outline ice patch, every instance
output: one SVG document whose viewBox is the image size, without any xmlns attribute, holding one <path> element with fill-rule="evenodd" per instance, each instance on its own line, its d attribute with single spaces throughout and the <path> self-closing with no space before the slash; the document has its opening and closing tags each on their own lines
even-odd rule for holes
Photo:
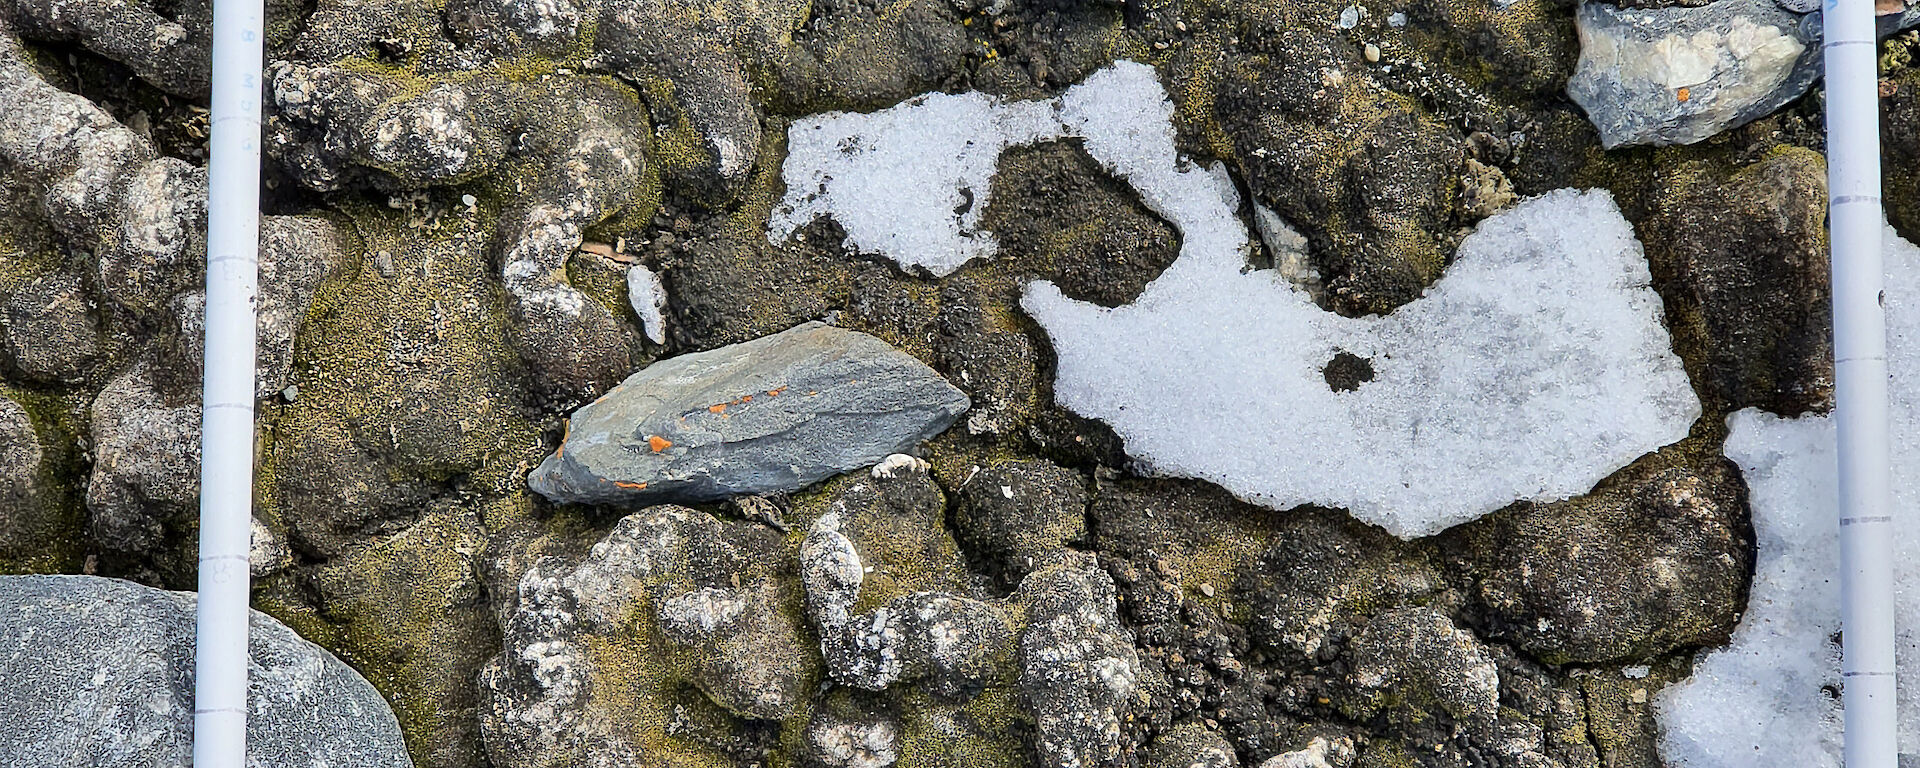
<svg viewBox="0 0 1920 768">
<path fill-rule="evenodd" d="M 1672 765 L 1694 768 L 1762 766 L 1841 767 L 1840 648 L 1829 640 L 1840 631 L 1835 432 L 1827 416 L 1785 419 L 1750 408 L 1731 415 L 1724 453 L 1741 467 L 1748 486 L 1758 553 L 1748 606 L 1727 647 L 1713 651 L 1694 665 L 1692 678 L 1666 689 L 1657 701 L 1663 755 Z M 1889 228 L 1885 230 L 1885 295 L 1890 383 L 1894 507 L 1912 511 L 1920 506 L 1920 447 L 1910 437 L 1920 433 L 1920 251 Z M 1920 592 L 1920 541 L 1904 523 L 1895 528 L 1896 596 L 1899 749 L 1903 766 L 1920 754 L 1920 672 Z"/>
<path fill-rule="evenodd" d="M 1430 534 L 1521 499 L 1548 500 L 1575 496 L 1640 455 L 1683 437 L 1700 409 L 1661 321 L 1661 305 L 1630 227 L 1605 193 L 1559 190 L 1484 221 L 1428 295 L 1386 317 L 1345 318 L 1323 311 L 1304 292 L 1271 271 L 1243 273 L 1250 236 L 1238 215 L 1240 196 L 1223 168 L 1194 166 L 1176 154 L 1169 102 L 1150 66 L 1121 61 L 1052 101 L 1001 103 L 981 95 L 929 96 L 873 115 L 827 115 L 794 124 L 787 168 L 789 212 L 776 215 L 769 237 L 779 238 L 819 213 L 834 216 L 858 247 L 943 274 L 993 249 L 955 206 L 966 188 L 981 207 L 998 154 L 1008 146 L 1060 136 L 1080 136 L 1088 153 L 1136 190 L 1145 204 L 1182 231 L 1181 256 L 1130 305 L 1110 309 L 1067 299 L 1050 283 L 1029 284 L 1021 304 L 1048 332 L 1059 357 L 1055 397 L 1071 410 L 1112 424 L 1144 471 L 1209 479 L 1246 498 L 1280 509 L 1308 503 L 1344 508 L 1403 537 Z M 1341 352 L 1364 359 L 1372 374 L 1337 392 L 1323 368 Z"/>
<path fill-rule="evenodd" d="M 1059 126 L 1047 101 L 1005 103 L 979 92 L 957 95 L 929 94 L 874 113 L 827 113 L 797 120 L 789 129 L 789 152 L 782 169 L 789 189 L 770 219 L 768 239 L 778 244 L 819 215 L 830 215 L 846 230 L 848 244 L 864 252 L 883 254 L 904 266 L 920 266 L 937 276 L 949 274 L 972 259 L 990 256 L 997 247 L 990 234 L 976 229 L 987 200 L 989 182 L 1004 148 L 1058 135 Z"/>
<path fill-rule="evenodd" d="M 626 277 L 630 304 L 641 321 L 644 334 L 655 345 L 665 344 L 665 322 L 663 311 L 668 297 L 659 275 L 643 265 L 635 264 L 629 268 Z"/>
</svg>

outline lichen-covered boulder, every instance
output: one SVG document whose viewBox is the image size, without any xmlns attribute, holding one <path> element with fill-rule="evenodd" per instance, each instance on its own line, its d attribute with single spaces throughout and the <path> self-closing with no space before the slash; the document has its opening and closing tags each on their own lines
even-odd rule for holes
<svg viewBox="0 0 1920 768">
<path fill-rule="evenodd" d="M 1441 575 L 1419 552 L 1382 531 L 1322 512 L 1302 511 L 1281 525 L 1270 547 L 1248 566 L 1236 587 L 1251 609 L 1249 629 L 1253 638 L 1280 653 L 1281 657 L 1304 662 L 1327 661 L 1352 630 L 1349 619 L 1419 602 L 1444 587 Z"/>
<path fill-rule="evenodd" d="M 1456 627 L 1450 617 L 1431 608 L 1413 607 L 1393 610 L 1374 617 L 1354 638 L 1349 649 L 1351 696 L 1338 704 L 1350 716 L 1366 718 L 1391 705 L 1403 715 L 1442 714 L 1477 731 L 1492 725 L 1498 713 L 1500 692 L 1498 670 L 1486 647 L 1470 631 Z"/>
<path fill-rule="evenodd" d="M 1753 533 L 1747 518 L 1746 488 L 1731 463 L 1719 458 L 1661 467 L 1675 450 L 1628 469 L 1603 491 L 1565 502 L 1507 510 L 1452 533 L 1464 547 L 1456 560 L 1469 564 L 1477 580 L 1472 593 L 1489 636 L 1504 639 L 1550 663 L 1598 663 L 1649 658 L 1678 648 L 1725 643 L 1745 605 L 1747 580 L 1753 561 Z"/>
<path fill-rule="evenodd" d="M 155 381 L 157 362 L 145 359 L 108 383 L 95 400 L 92 409 L 94 461 L 86 492 L 91 536 L 105 551 L 166 561 L 162 570 L 190 573 L 190 565 L 179 552 L 161 556 L 162 544 L 188 528 L 198 507 L 201 410 L 197 401 L 167 397 Z"/>
<path fill-rule="evenodd" d="M 809 322 L 781 333 L 737 345 L 655 362 L 573 416 L 568 437 L 528 478 L 533 490 L 561 502 L 636 504 L 664 500 L 699 501 L 742 495 L 795 490 L 847 471 L 872 465 L 940 433 L 968 408 L 968 399 L 927 366 L 872 336 Z"/>
<path fill-rule="evenodd" d="M 1386 313 L 1417 298 L 1440 275 L 1454 247 L 1452 217 L 1466 143 L 1441 120 L 1413 100 L 1386 87 L 1329 40 L 1288 31 L 1262 42 L 1273 53 L 1235 59 L 1226 66 L 1212 110 L 1255 201 L 1302 227 L 1327 286 L 1329 304 L 1342 314 Z"/>
<path fill-rule="evenodd" d="M 1019 689 L 1035 720 L 1035 748 L 1043 765 L 1065 768 L 1119 765 L 1123 758 L 1121 724 L 1128 715 L 1142 669 L 1130 634 L 1119 621 L 1113 580 L 1085 555 L 1029 575 L 1014 598 L 1027 610 L 1027 624 L 1018 638 Z"/>
<path fill-rule="evenodd" d="M 706 720 L 724 735 L 746 729 L 746 719 L 785 719 L 799 715 L 818 678 L 818 660 L 801 638 L 798 585 L 790 558 L 777 556 L 779 538 L 768 529 L 742 523 L 723 523 L 703 512 L 662 505 L 628 516 L 581 558 L 543 557 L 521 578 L 507 616 L 502 652 L 481 670 L 481 732 L 492 764 L 505 768 L 593 765 L 614 768 L 649 768 L 660 765 L 719 765 L 724 752 L 684 730 L 689 719 Z"/>
<path fill-rule="evenodd" d="M 1186 722 L 1162 733 L 1146 756 L 1146 765 L 1150 768 L 1239 768 L 1240 764 L 1236 752 L 1225 738 L 1196 722 Z"/>
<path fill-rule="evenodd" d="M 0 576 L 0 691 L 0 750 L 12 764 L 24 766 L 182 766 L 191 762 L 195 594 L 160 591 L 120 580 L 74 576 Z M 392 711 L 372 686 L 353 669 L 264 614 L 253 613 L 249 646 L 250 685 L 247 742 L 250 764 L 308 768 L 412 768 Z"/>
<path fill-rule="evenodd" d="M 71 273 L 58 272 L 35 279 L 20 288 L 0 309 L 0 361 L 10 361 L 13 367 L 30 379 L 75 384 L 85 380 L 99 358 L 102 340 L 91 302 L 79 277 Z"/>
</svg>

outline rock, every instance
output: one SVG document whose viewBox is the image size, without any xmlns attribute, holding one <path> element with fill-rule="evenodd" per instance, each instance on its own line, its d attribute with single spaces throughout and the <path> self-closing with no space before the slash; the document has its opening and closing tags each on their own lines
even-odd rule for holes
<svg viewBox="0 0 1920 768">
<path fill-rule="evenodd" d="M 1060 553 L 1086 536 L 1086 513 L 1090 498 L 1083 475 L 1042 460 L 1019 460 L 984 467 L 960 487 L 953 519 L 957 539 L 985 569 L 1009 589 L 1036 568 L 1048 564 Z"/>
<path fill-rule="evenodd" d="M 891 718 L 880 716 L 849 718 L 823 711 L 816 714 L 807 731 L 808 754 L 826 768 L 886 768 L 895 764 L 899 758 L 900 724 Z"/>
<path fill-rule="evenodd" d="M 1702 6 L 1631 10 L 1590 0 L 1581 3 L 1575 18 L 1581 42 L 1580 59 L 1566 93 L 1585 110 L 1607 148 L 1646 144 L 1690 144 L 1764 115 L 1801 96 L 1821 72 L 1817 18 L 1810 27 L 1803 17 L 1779 7 L 1774 0 L 1724 0 Z"/>
<path fill-rule="evenodd" d="M 924 364 L 870 336 L 809 322 L 763 339 L 659 361 L 635 374 L 600 399 L 574 413 L 564 444 L 528 477 L 533 490 L 560 502 L 634 504 L 663 499 L 694 501 L 795 490 L 843 472 L 867 466 L 940 433 L 969 407 L 966 397 Z"/>
<path fill-rule="evenodd" d="M 96 323 L 91 300 L 78 277 L 61 271 L 29 282 L 11 296 L 0 311 L 0 360 L 10 360 L 13 367 L 29 379 L 77 385 L 87 378 L 100 354 L 101 336 Z"/>
<path fill-rule="evenodd" d="M 258 581 L 288 568 L 293 564 L 293 555 L 291 550 L 280 536 L 275 533 L 256 516 L 249 519 L 251 532 L 248 564 L 251 578 Z"/>
<path fill-rule="evenodd" d="M 157 387 L 154 378 L 155 361 L 141 361 L 106 385 L 92 405 L 93 468 L 87 483 L 86 502 L 90 515 L 90 533 L 94 542 L 107 552 L 152 561 L 163 571 L 185 580 L 193 571 L 193 561 L 184 538 L 197 518 L 198 504 L 201 412 L 198 403 L 170 401 Z"/>
<path fill-rule="evenodd" d="M 1029 575 L 1013 599 L 1027 610 L 1027 625 L 1018 638 L 1018 689 L 1035 721 L 1035 747 L 1042 765 L 1062 768 L 1114 766 L 1121 762 L 1121 723 L 1127 716 L 1142 669 L 1131 636 L 1118 620 L 1114 583 L 1087 555 Z"/>
<path fill-rule="evenodd" d="M 1673 169 L 1645 223 L 1648 258 L 1670 308 L 1669 316 L 1682 345 L 1698 345 L 1705 367 L 1689 371 L 1693 380 L 1728 411 L 1755 405 L 1785 416 L 1831 408 L 1833 387 L 1825 163 L 1819 152 L 1787 148 L 1770 154 L 1758 163 L 1729 172 L 1693 163 Z"/>
<path fill-rule="evenodd" d="M 1237 58 L 1221 65 L 1222 82 L 1211 107 L 1255 202 L 1298 226 L 1309 241 L 1318 272 L 1325 277 L 1330 308 L 1350 316 L 1388 312 L 1415 299 L 1439 276 L 1452 251 L 1453 218 L 1465 148 L 1458 134 L 1415 100 L 1382 85 L 1342 47 L 1338 51 L 1326 40 L 1288 30 L 1262 43 L 1274 53 Z"/>
<path fill-rule="evenodd" d="M 167 592 L 113 579 L 73 576 L 0 577 L 0 615 L 8 616 L 6 631 L 0 631 L 0 686 L 9 693 L 0 703 L 0 750 L 18 765 L 188 765 L 191 754 L 193 640 L 196 598 L 192 593 Z M 255 612 L 251 620 L 247 749 L 252 764 L 315 768 L 412 768 L 394 715 L 377 691 L 353 669 L 268 616 Z"/>
<path fill-rule="evenodd" d="M 1053 281 L 1069 297 L 1111 307 L 1128 304 L 1179 255 L 1180 232 L 1144 204 L 1135 190 L 1111 174 L 1075 143 L 1056 139 L 1026 147 L 1010 147 L 999 157 L 981 221 L 1000 245 L 992 258 Z"/>
<path fill-rule="evenodd" d="M 179 8 L 154 7 L 149 3 L 130 3 L 119 0 L 8 0 L 0 3 L 0 17 L 10 22 L 23 36 L 42 41 L 78 42 L 90 51 L 127 66 L 143 80 L 174 95 L 198 99 L 206 98 L 210 75 L 211 3 L 190 4 Z"/>
<path fill-rule="evenodd" d="M 571 765 L 642 768 L 724 759 L 721 752 L 681 728 L 697 712 L 721 731 L 739 733 L 746 718 L 784 719 L 800 711 L 818 680 L 818 660 L 801 638 L 799 589 L 790 558 L 777 556 L 780 538 L 766 528 L 746 523 L 722 523 L 703 512 L 662 505 L 625 517 L 583 557 L 543 556 L 518 582 L 516 597 L 508 608 L 502 652 L 480 671 L 481 731 L 489 759 L 501 768 Z"/>
<path fill-rule="evenodd" d="M 1281 653 L 1282 657 L 1313 664 L 1325 659 L 1349 633 L 1352 621 L 1386 609 L 1417 603 L 1445 586 L 1440 573 L 1413 549 L 1381 530 L 1357 524 L 1336 513 L 1304 511 L 1292 515 L 1277 531 L 1269 548 L 1256 559 L 1236 583 L 1236 590 L 1251 611 L 1249 632 L 1256 641 Z"/>
<path fill-rule="evenodd" d="M 1423 606 L 1391 610 L 1373 618 L 1354 638 L 1348 651 L 1351 661 L 1349 680 L 1353 697 L 1337 704 L 1349 716 L 1364 719 L 1391 705 L 1402 716 L 1412 712 L 1441 713 L 1476 730 L 1492 725 L 1499 710 L 1499 677 L 1494 661 L 1472 632 L 1457 628 L 1447 615 Z"/>
<path fill-rule="evenodd" d="M 1461 212 L 1471 219 L 1485 218 L 1515 203 L 1517 199 L 1510 181 L 1498 167 L 1484 164 L 1469 157 L 1464 163 L 1461 181 Z"/>
<path fill-rule="evenodd" d="M 1341 737 L 1331 740 L 1321 737 L 1314 737 L 1304 748 L 1274 756 L 1260 764 L 1260 768 L 1345 768 L 1352 764 L 1355 754 L 1353 742 L 1349 737 Z"/>
<path fill-rule="evenodd" d="M 1198 723 L 1189 721 L 1161 734 L 1148 754 L 1145 765 L 1149 768 L 1240 768 L 1238 758 L 1231 744 L 1219 734 L 1206 728 Z"/>
<path fill-rule="evenodd" d="M 20 402 L 15 400 L 7 390 L 0 387 L 0 573 L 62 571 L 77 566 L 84 544 L 84 513 L 58 491 L 62 467 L 57 451 Z"/>
<path fill-rule="evenodd" d="M 1602 492 L 1565 502 L 1507 510 L 1454 532 L 1466 547 L 1458 559 L 1471 563 L 1477 578 L 1473 592 L 1489 636 L 1504 639 L 1547 662 L 1588 664 L 1654 657 L 1684 647 L 1718 645 L 1727 641 L 1744 605 L 1753 552 L 1753 533 L 1747 518 L 1745 488 L 1731 462 L 1715 457 L 1696 465 L 1661 466 L 1651 461 L 1628 469 Z"/>
<path fill-rule="evenodd" d="M 877 691 L 898 683 L 920 682 L 941 696 L 962 697 L 977 691 L 1010 654 L 1013 620 L 999 605 L 935 592 L 917 592 L 894 599 L 868 614 L 852 614 L 865 577 L 861 556 L 850 539 L 841 532 L 841 513 L 831 511 L 817 519 L 800 549 L 801 577 L 806 589 L 808 610 L 821 637 L 821 649 L 829 674 L 846 685 Z"/>
</svg>

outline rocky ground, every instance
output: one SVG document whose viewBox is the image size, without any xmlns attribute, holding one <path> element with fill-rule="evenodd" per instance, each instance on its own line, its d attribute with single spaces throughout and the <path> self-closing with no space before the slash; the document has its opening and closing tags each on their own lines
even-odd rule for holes
<svg viewBox="0 0 1920 768">
<path fill-rule="evenodd" d="M 256 607 L 357 670 L 392 708 L 412 763 L 423 768 L 574 766 L 1660 766 L 1653 699 L 1730 634 L 1744 607 L 1755 551 L 1744 480 L 1721 451 L 1727 413 L 1753 406 L 1788 416 L 1831 407 L 1821 93 L 1805 16 L 1766 0 L 1637 3 L 1641 27 L 1620 33 L 1617 8 L 1552 0 L 1044 0 L 1022 1 L 274 0 L 269 6 L 254 576 Z M 880 109 L 932 90 L 1050 98 L 1119 58 L 1151 64 L 1172 98 L 1181 151 L 1231 172 L 1251 231 L 1277 213 L 1305 239 L 1248 254 L 1248 268 L 1284 270 L 1333 313 L 1387 313 L 1422 295 L 1475 223 L 1523 198 L 1565 187 L 1608 189 L 1644 244 L 1669 331 L 1704 411 L 1690 434 L 1564 502 L 1520 503 L 1431 537 L 1405 541 L 1330 509 L 1267 510 L 1201 481 L 1142 476 L 1111 429 L 1056 405 L 1050 340 L 1019 307 L 1022 286 L 1045 278 L 1076 300 L 1125 305 L 1175 259 L 1182 234 L 1069 138 L 1008 150 L 976 205 L 999 254 L 938 277 L 853 249 L 831 218 L 770 243 L 789 125 L 819 111 Z M 172 590 L 193 588 L 208 35 L 205 0 L 0 0 L 0 574 L 99 574 Z M 1902 12 L 1882 18 L 1888 219 L 1909 240 L 1920 236 L 1920 40 Z M 1745 25 L 1770 42 L 1720 60 L 1713 86 L 1678 86 L 1630 65 L 1661 34 Z M 1373 371 L 1357 358 L 1325 371 L 1331 388 L 1363 387 Z M 595 421 L 650 424 L 614 447 Z M 1617 58 L 1581 60 L 1583 41 L 1614 40 Z"/>
</svg>

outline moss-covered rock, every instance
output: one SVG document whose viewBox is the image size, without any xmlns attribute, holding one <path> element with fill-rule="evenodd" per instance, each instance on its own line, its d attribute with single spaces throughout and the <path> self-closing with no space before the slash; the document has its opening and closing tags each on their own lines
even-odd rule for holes
<svg viewBox="0 0 1920 768">
<path fill-rule="evenodd" d="M 1706 396 L 1719 401 L 1727 412 L 1752 405 L 1785 415 L 1830 409 L 1832 396 L 1830 300 L 1826 214 L 1826 169 L 1823 157 L 1809 149 L 1781 148 L 1746 166 L 1731 169 L 1701 160 L 1667 168 L 1649 217 L 1640 226 L 1651 267 L 1666 301 L 1678 348 L 1693 347 L 1688 373 Z"/>
<path fill-rule="evenodd" d="M 72 490 L 75 456 L 69 435 L 69 418 L 63 415 L 59 399 L 22 392 L 0 384 L 0 574 L 63 573 L 76 572 L 82 563 L 85 514 Z"/>
</svg>

